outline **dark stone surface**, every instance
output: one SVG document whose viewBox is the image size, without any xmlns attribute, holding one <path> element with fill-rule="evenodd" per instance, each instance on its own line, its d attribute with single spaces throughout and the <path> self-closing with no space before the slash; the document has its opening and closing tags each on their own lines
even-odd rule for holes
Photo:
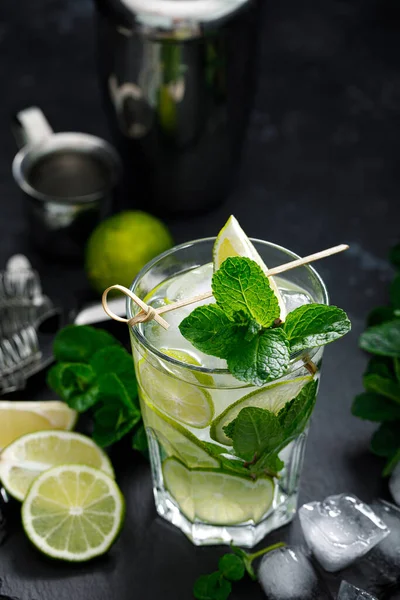
<svg viewBox="0 0 400 600">
<path fill-rule="evenodd" d="M 391 271 L 386 260 L 388 249 L 399 240 L 400 71 L 399 44 L 400 22 L 396 0 L 326 0 L 322 2 L 283 0 L 268 7 L 264 22 L 257 94 L 240 171 L 234 192 L 224 206 L 207 215 L 169 222 L 177 242 L 214 234 L 233 212 L 250 235 L 279 243 L 303 255 L 344 241 L 352 244 L 349 252 L 321 263 L 318 268 L 329 288 L 332 302 L 347 310 L 353 322 L 353 333 L 327 349 L 319 400 L 313 419 L 299 501 L 319 499 L 333 492 L 352 491 L 365 501 L 388 493 L 380 478 L 381 462 L 367 452 L 372 426 L 350 416 L 351 398 L 362 389 L 361 376 L 367 359 L 356 347 L 368 310 L 386 300 Z M 9 128 L 10 114 L 33 103 L 41 107 L 56 130 L 80 130 L 108 136 L 97 87 L 93 49 L 92 10 L 91 0 L 39 0 L 35 2 L 3 0 L 0 10 L 0 72 L 2 78 L 0 112 L 1 139 L 0 152 L 0 265 L 14 252 L 26 252 L 41 275 L 46 292 L 69 309 L 88 294 L 82 267 L 46 262 L 29 245 L 21 198 L 9 172 L 15 149 Z M 105 600 L 110 598 L 188 600 L 195 577 L 214 568 L 223 548 L 195 548 L 182 534 L 156 517 L 152 499 L 148 466 L 128 449 L 121 449 L 115 458 L 117 476 L 127 500 L 128 516 L 120 539 L 107 557 L 87 565 L 71 566 L 45 560 L 30 547 L 19 524 L 18 509 L 11 510 L 9 535 L 0 549 L 0 593 L 23 600 Z M 300 542 L 298 522 L 268 537 L 267 542 L 283 539 Z M 232 599 L 262 598 L 255 583 L 236 586 Z M 36 377 L 22 396 L 32 398 L 48 397 L 42 376 Z M 332 589 L 338 588 L 338 578 L 331 578 Z"/>
</svg>

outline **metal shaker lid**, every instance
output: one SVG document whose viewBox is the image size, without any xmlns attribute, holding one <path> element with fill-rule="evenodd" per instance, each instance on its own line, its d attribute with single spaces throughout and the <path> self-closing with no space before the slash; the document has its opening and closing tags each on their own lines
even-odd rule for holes
<svg viewBox="0 0 400 600">
<path fill-rule="evenodd" d="M 208 23 L 220 20 L 235 12 L 241 7 L 246 4 L 250 0 L 121 0 L 122 4 L 127 8 L 136 14 L 137 20 L 144 22 L 162 25 L 163 23 L 167 26 L 171 24 L 171 21 L 185 21 L 195 23 Z"/>
</svg>

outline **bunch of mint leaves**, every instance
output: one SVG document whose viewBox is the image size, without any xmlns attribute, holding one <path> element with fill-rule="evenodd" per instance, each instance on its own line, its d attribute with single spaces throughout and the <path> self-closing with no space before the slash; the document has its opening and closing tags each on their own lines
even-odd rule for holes
<svg viewBox="0 0 400 600">
<path fill-rule="evenodd" d="M 255 479 L 261 475 L 276 476 L 285 465 L 278 456 L 280 451 L 303 432 L 312 413 L 315 405 L 317 389 L 317 381 L 313 380 L 306 384 L 295 398 L 290 401 L 276 414 L 270 410 L 257 407 L 246 407 L 241 410 L 236 418 L 222 429 L 232 441 L 235 455 L 245 462 L 239 463 L 248 475 Z M 235 461 L 230 461 L 233 465 L 224 465 L 228 468 L 235 466 Z"/>
<path fill-rule="evenodd" d="M 400 461 L 400 243 L 391 250 L 390 261 L 397 271 L 396 275 L 390 286 L 390 304 L 386 306 L 380 306 L 373 309 L 368 318 L 366 331 L 360 336 L 360 347 L 373 355 L 370 359 L 363 379 L 363 383 L 366 391 L 355 397 L 352 407 L 353 415 L 366 420 L 380 423 L 379 427 L 372 437 L 371 444 L 372 452 L 387 460 L 382 475 L 389 476 L 395 467 Z"/>
<path fill-rule="evenodd" d="M 242 580 L 247 573 L 253 581 L 258 580 L 252 565 L 254 560 L 269 552 L 285 546 L 281 541 L 271 546 L 262 549 L 256 552 L 251 554 L 231 544 L 232 552 L 224 554 L 220 559 L 218 565 L 218 570 L 210 574 L 200 576 L 196 581 L 193 588 L 194 597 L 198 600 L 227 600 L 232 591 L 232 582 L 236 582 Z"/>
<path fill-rule="evenodd" d="M 302 305 L 288 314 L 284 323 L 280 319 L 280 309 L 277 297 L 272 289 L 268 278 L 256 262 L 246 257 L 232 257 L 226 259 L 212 277 L 212 290 L 216 303 L 195 308 L 179 325 L 180 333 L 200 351 L 226 360 L 230 373 L 239 380 L 259 386 L 281 377 L 287 372 L 291 356 L 310 349 L 330 343 L 346 334 L 352 328 L 345 312 L 339 308 L 315 303 Z"/>
<path fill-rule="evenodd" d="M 146 455 L 147 444 L 138 401 L 138 392 L 132 357 L 113 336 L 104 330 L 84 325 L 69 325 L 58 332 L 54 342 L 53 351 L 57 363 L 48 371 L 47 384 L 73 409 L 81 413 L 91 410 L 94 426 L 92 437 L 96 443 L 104 448 L 110 446 L 128 434 L 132 434 L 132 446 Z"/>
</svg>

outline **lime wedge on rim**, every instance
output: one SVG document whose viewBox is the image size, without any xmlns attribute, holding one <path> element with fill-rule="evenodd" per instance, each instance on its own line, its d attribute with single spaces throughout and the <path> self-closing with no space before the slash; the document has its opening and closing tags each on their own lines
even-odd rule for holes
<svg viewBox="0 0 400 600">
<path fill-rule="evenodd" d="M 140 393 L 142 402 L 141 407 L 145 426 L 151 428 L 167 455 L 177 457 L 189 468 L 201 467 L 205 468 L 210 467 L 219 467 L 219 461 L 210 455 L 205 446 L 201 441 L 196 438 L 193 434 L 178 423 L 165 416 L 154 407 L 141 391 Z"/>
<path fill-rule="evenodd" d="M 124 520 L 125 506 L 122 494 L 114 480 L 102 471 L 85 465 L 60 465 L 44 472 L 36 478 L 32 484 L 22 507 L 22 523 L 28 537 L 38 550 L 50 557 L 68 561 L 86 561 L 105 553 L 114 542 L 120 531 Z"/>
<path fill-rule="evenodd" d="M 226 223 L 219 233 L 214 244 L 213 251 L 213 261 L 215 271 L 219 268 L 226 258 L 240 256 L 249 258 L 255 261 L 261 267 L 264 272 L 267 272 L 268 268 L 235 217 L 231 215 Z M 273 277 L 269 277 L 270 285 L 278 300 L 280 309 L 280 318 L 284 320 L 287 313 L 285 304 Z"/>
<path fill-rule="evenodd" d="M 0 480 L 9 494 L 18 500 L 22 501 L 34 479 L 42 472 L 54 466 L 62 464 L 83 464 L 98 468 L 110 476 L 114 475 L 113 468 L 107 455 L 89 438 L 81 434 L 70 432 L 49 430 L 32 433 L 22 436 L 6 447 L 0 455 Z"/>
<path fill-rule="evenodd" d="M 235 402 L 224 410 L 213 422 L 211 426 L 210 433 L 211 438 L 222 444 L 232 446 L 232 440 L 225 435 L 223 428 L 235 419 L 241 410 L 246 407 L 256 407 L 266 409 L 276 414 L 282 409 L 285 404 L 297 396 L 303 387 L 313 379 L 312 375 L 300 377 L 290 380 L 286 380 L 262 387 L 262 389 L 253 391 Z"/>
<path fill-rule="evenodd" d="M 262 477 L 254 481 L 249 478 L 229 474 L 221 470 L 209 469 L 205 470 L 199 469 L 189 470 L 180 462 L 173 458 L 168 458 L 163 465 L 163 471 L 165 487 L 178 504 L 180 509 L 190 521 L 194 521 L 195 518 L 214 525 L 233 525 L 248 521 L 259 522 L 272 505 L 274 496 L 274 484 L 272 478 Z"/>
<path fill-rule="evenodd" d="M 69 430 L 73 429 L 77 419 L 77 412 L 68 407 L 66 403 L 61 401 L 0 401 L 0 450 L 21 436 L 32 432 L 51 429 Z"/>
<path fill-rule="evenodd" d="M 153 366 L 144 357 L 137 365 L 138 380 L 140 385 L 153 406 L 154 406 L 172 419 L 195 428 L 205 428 L 210 424 L 214 415 L 214 408 L 210 393 L 206 390 L 193 384 L 180 380 L 173 376 L 160 371 Z"/>
</svg>

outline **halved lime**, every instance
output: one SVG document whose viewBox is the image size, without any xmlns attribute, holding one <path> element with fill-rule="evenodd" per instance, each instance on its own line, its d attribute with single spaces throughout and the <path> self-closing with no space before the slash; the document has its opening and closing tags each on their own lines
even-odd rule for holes
<svg viewBox="0 0 400 600">
<path fill-rule="evenodd" d="M 68 561 L 86 561 L 103 554 L 111 547 L 122 527 L 125 510 L 125 504 L 122 494 L 114 480 L 102 471 L 85 465 L 60 465 L 44 472 L 35 479 L 30 488 L 22 507 L 22 523 L 27 536 L 36 547 L 47 556 Z"/>
<path fill-rule="evenodd" d="M 32 432 L 51 429 L 70 430 L 74 427 L 77 419 L 77 412 L 69 408 L 65 402 L 57 401 L 8 401 L 4 400 L 0 402 L 0 450 L 21 436 Z"/>
<path fill-rule="evenodd" d="M 156 407 L 152 406 L 149 400 L 141 392 L 143 418 L 146 426 L 151 428 L 168 456 L 174 456 L 180 459 L 188 468 L 203 467 L 219 467 L 219 462 L 216 458 L 212 457 L 206 449 L 205 445 L 190 432 L 181 425 L 159 412 Z"/>
<path fill-rule="evenodd" d="M 145 358 L 140 361 L 137 366 L 139 383 L 150 400 L 151 404 L 173 419 L 190 426 L 197 428 L 205 428 L 211 423 L 214 413 L 214 406 L 210 395 L 208 391 L 193 384 L 180 380 L 173 376 L 162 372 L 154 367 Z"/>
<path fill-rule="evenodd" d="M 264 272 L 268 272 L 268 268 L 235 217 L 231 215 L 226 223 L 219 233 L 214 244 L 213 253 L 213 261 L 215 271 L 219 268 L 226 258 L 240 256 L 249 258 L 255 261 L 261 267 Z M 273 277 L 269 277 L 270 285 L 278 300 L 280 309 L 280 318 L 284 320 L 287 313 L 285 304 Z"/>
<path fill-rule="evenodd" d="M 233 525 L 249 521 L 259 522 L 272 505 L 274 494 L 274 484 L 271 478 L 263 477 L 256 480 L 226 473 L 220 470 L 203 470 L 199 469 L 189 470 L 182 463 L 175 459 L 169 458 L 164 462 L 163 467 L 164 482 L 167 489 L 187 518 L 193 522 L 195 518 L 214 525 Z"/>
<path fill-rule="evenodd" d="M 187 351 L 178 349 L 170 348 L 161 348 L 160 351 L 165 354 L 179 361 L 190 365 L 201 366 L 201 363 Z M 213 377 L 205 373 L 195 371 L 191 371 L 191 373 L 198 382 L 207 387 L 214 387 L 214 381 Z"/>
<path fill-rule="evenodd" d="M 249 406 L 266 409 L 276 414 L 282 409 L 285 404 L 297 396 L 301 389 L 314 378 L 311 376 L 305 376 L 290 380 L 286 380 L 266 386 L 259 390 L 253 391 L 235 402 L 224 410 L 213 422 L 211 426 L 210 433 L 211 438 L 220 443 L 226 445 L 232 445 L 232 440 L 225 435 L 222 428 L 234 420 L 242 409 Z"/>
<path fill-rule="evenodd" d="M 114 475 L 112 465 L 106 454 L 89 438 L 81 434 L 62 431 L 41 431 L 22 436 L 6 447 L 0 455 L 0 479 L 7 492 L 16 499 L 22 501 L 34 479 L 42 472 L 56 465 L 65 464 L 82 464 L 101 469 L 110 476 Z"/>
</svg>

